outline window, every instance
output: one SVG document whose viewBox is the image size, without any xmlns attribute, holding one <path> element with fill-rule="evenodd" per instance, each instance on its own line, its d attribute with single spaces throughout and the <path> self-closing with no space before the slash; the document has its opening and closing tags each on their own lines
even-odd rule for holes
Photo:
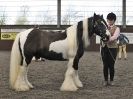
<svg viewBox="0 0 133 99">
<path fill-rule="evenodd" d="M 94 12 L 98 14 L 103 14 L 104 18 L 106 19 L 107 14 L 111 12 L 114 12 L 117 16 L 116 24 L 122 24 L 122 0 L 62 0 L 62 24 L 66 24 L 66 25 L 70 24 L 74 24 L 76 22 L 80 20 L 82 20 L 87 17 L 93 16 Z"/>
<path fill-rule="evenodd" d="M 25 24 L 56 24 L 57 18 L 57 9 L 56 11 L 57 5 L 57 1 L 55 0 L 0 0 L 0 24 L 12 24 L 10 25 L 17 24 L 22 24 L 20 25 Z"/>
<path fill-rule="evenodd" d="M 36 24 L 45 25 L 56 25 L 57 23 L 57 0 L 0 0 L 0 24 L 12 25 L 16 24 L 25 25 L 31 24 L 30 25 Z M 113 12 L 117 15 L 117 19 L 116 24 L 121 25 L 122 23 L 122 0 L 61 0 L 61 24 L 64 25 L 70 25 L 75 23 L 88 17 L 89 17 L 93 16 L 94 12 L 98 14 L 103 14 L 103 15 L 106 20 L 106 17 L 109 12 Z M 131 13 L 133 12 L 131 8 L 128 7 L 128 9 L 130 9 L 127 14 L 129 18 L 129 13 Z M 127 0 L 131 3 L 129 3 L 130 7 L 133 6 L 133 1 L 131 2 L 131 0 Z M 127 22 L 131 24 L 129 19 Z"/>
<path fill-rule="evenodd" d="M 133 0 L 127 0 L 126 3 L 126 7 L 127 5 L 126 10 L 126 24 L 129 25 L 133 25 Z"/>
</svg>

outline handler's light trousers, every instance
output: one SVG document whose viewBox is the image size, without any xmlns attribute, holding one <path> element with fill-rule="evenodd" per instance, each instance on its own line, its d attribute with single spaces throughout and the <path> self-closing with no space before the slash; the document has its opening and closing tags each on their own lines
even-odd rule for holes
<svg viewBox="0 0 133 99">
<path fill-rule="evenodd" d="M 126 45 L 122 45 L 120 46 L 119 47 L 119 56 L 117 57 L 121 58 L 122 56 L 122 51 L 124 55 L 125 60 L 127 58 Z"/>
</svg>

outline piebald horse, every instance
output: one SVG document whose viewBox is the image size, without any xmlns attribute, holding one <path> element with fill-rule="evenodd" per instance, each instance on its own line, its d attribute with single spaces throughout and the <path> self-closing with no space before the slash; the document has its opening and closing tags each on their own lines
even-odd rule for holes
<svg viewBox="0 0 133 99">
<path fill-rule="evenodd" d="M 33 85 L 28 81 L 27 74 L 28 70 L 28 66 L 31 62 L 31 61 L 34 56 L 38 58 L 42 57 L 42 58 L 50 60 L 56 60 L 63 61 L 67 60 L 68 62 L 67 69 L 65 74 L 65 78 L 60 89 L 62 91 L 76 91 L 79 87 L 83 87 L 83 85 L 79 78 L 78 71 L 78 67 L 79 59 L 83 56 L 84 52 L 84 49 L 89 46 L 90 42 L 90 38 L 95 32 L 95 34 L 100 36 L 102 40 L 107 41 L 109 37 L 110 34 L 107 28 L 107 25 L 102 15 L 96 15 L 94 12 L 94 16 L 88 18 L 84 20 L 79 22 L 76 24 L 69 27 L 64 31 L 63 32 L 59 31 L 60 32 L 50 31 L 43 31 L 39 29 L 35 28 L 30 29 L 26 30 L 23 32 L 21 32 L 17 35 L 12 47 L 10 63 L 10 84 L 11 88 L 17 91 L 27 91 L 32 88 L 33 88 Z"/>
</svg>

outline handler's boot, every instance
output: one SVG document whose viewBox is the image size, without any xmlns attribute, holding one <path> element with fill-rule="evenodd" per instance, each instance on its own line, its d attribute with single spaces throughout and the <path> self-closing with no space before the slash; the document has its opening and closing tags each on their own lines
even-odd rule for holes
<svg viewBox="0 0 133 99">
<path fill-rule="evenodd" d="M 113 86 L 114 84 L 114 82 L 112 81 L 110 81 L 109 85 Z"/>
<path fill-rule="evenodd" d="M 108 81 L 104 81 L 103 85 L 106 86 L 108 85 Z"/>
</svg>

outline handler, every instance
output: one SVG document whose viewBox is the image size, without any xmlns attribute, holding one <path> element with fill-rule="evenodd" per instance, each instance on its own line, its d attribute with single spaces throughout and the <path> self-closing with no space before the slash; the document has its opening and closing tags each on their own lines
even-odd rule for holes
<svg viewBox="0 0 133 99">
<path fill-rule="evenodd" d="M 102 39 L 101 42 L 101 53 L 103 64 L 103 68 L 104 80 L 104 84 L 105 86 L 110 85 L 114 85 L 113 80 L 114 82 L 114 75 L 115 71 L 114 66 L 116 60 L 117 52 L 118 45 L 117 44 L 117 39 L 120 33 L 120 28 L 115 25 L 116 17 L 116 15 L 115 14 L 111 12 L 111 13 L 108 14 L 107 17 L 108 28 L 111 34 L 111 35 L 108 42 L 102 42 Z M 110 80 L 108 79 L 109 77 L 110 74 Z"/>
</svg>

